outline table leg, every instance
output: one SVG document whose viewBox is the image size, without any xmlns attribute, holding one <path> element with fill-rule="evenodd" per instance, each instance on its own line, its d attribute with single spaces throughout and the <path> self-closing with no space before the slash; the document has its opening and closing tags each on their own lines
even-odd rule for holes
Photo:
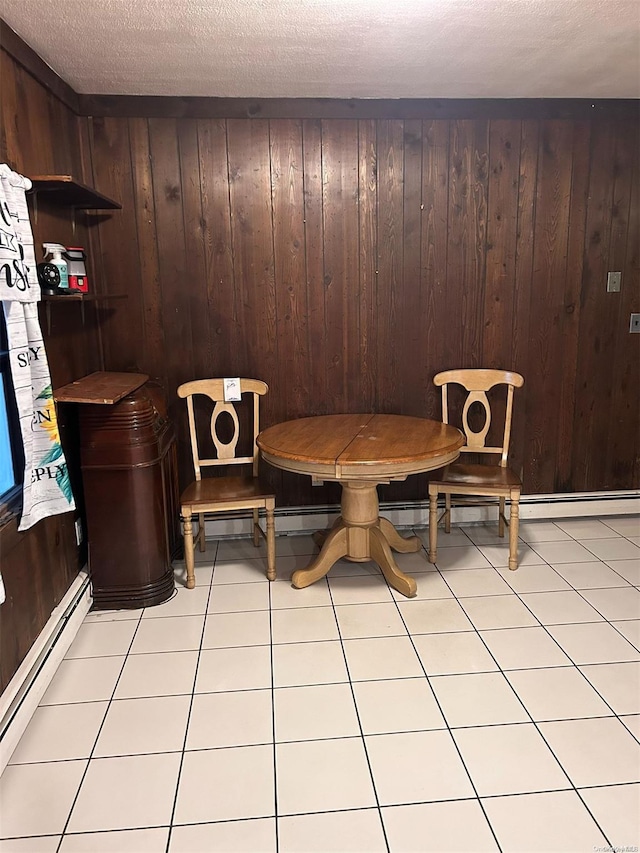
<svg viewBox="0 0 640 853">
<path fill-rule="evenodd" d="M 417 589 L 415 580 L 404 574 L 397 565 L 391 553 L 391 549 L 404 553 L 415 552 L 421 548 L 421 541 L 416 535 L 406 539 L 399 534 L 391 522 L 380 517 L 376 483 L 367 481 L 342 482 L 341 516 L 335 521 L 331 531 L 314 534 L 314 540 L 321 548 L 320 554 L 308 567 L 295 571 L 292 576 L 292 585 L 297 588 L 306 587 L 324 576 L 338 559 L 344 558 L 358 562 L 373 560 L 377 562 L 390 585 L 406 597 L 415 597 Z"/>
<path fill-rule="evenodd" d="M 312 538 L 315 543 L 321 550 L 330 532 L 337 527 L 342 524 L 342 517 L 338 516 L 335 520 L 331 527 L 327 529 L 317 531 L 312 534 Z"/>
<path fill-rule="evenodd" d="M 408 576 L 401 571 L 394 560 L 389 544 L 381 528 L 371 528 L 370 533 L 370 544 L 371 556 L 379 566 L 389 584 L 400 593 L 410 598 L 415 597 L 417 593 L 417 585 L 415 579 Z"/>
<path fill-rule="evenodd" d="M 393 524 L 387 518 L 379 517 L 379 526 L 387 541 L 393 550 L 402 553 L 410 553 L 419 551 L 422 546 L 422 542 L 418 536 L 413 536 L 405 538 L 400 535 Z"/>
<path fill-rule="evenodd" d="M 346 525 L 335 526 L 327 535 L 322 546 L 321 551 L 317 558 L 305 568 L 297 570 L 292 574 L 291 582 L 294 587 L 300 589 L 308 586 L 315 582 L 325 575 L 336 561 L 347 555 L 348 549 L 348 540 Z"/>
</svg>

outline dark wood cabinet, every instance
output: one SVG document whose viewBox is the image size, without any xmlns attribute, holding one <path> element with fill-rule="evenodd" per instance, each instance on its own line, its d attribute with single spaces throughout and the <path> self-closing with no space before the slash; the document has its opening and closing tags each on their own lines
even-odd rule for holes
<svg viewBox="0 0 640 853">
<path fill-rule="evenodd" d="M 81 462 L 94 610 L 147 607 L 164 602 L 172 595 L 174 588 L 172 561 L 180 542 L 176 445 L 173 427 L 166 415 L 166 406 L 161 393 L 141 374 L 97 373 L 55 391 L 56 400 L 79 404 Z"/>
</svg>

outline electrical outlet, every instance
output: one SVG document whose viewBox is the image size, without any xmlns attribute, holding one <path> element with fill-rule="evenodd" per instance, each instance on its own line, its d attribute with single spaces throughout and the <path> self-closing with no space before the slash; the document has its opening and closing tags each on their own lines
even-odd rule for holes
<svg viewBox="0 0 640 853">
<path fill-rule="evenodd" d="M 75 519 L 75 526 L 76 540 L 78 547 L 82 543 L 83 539 L 82 524 L 80 519 Z"/>
<path fill-rule="evenodd" d="M 621 288 L 621 272 L 608 272 L 607 281 L 607 292 L 619 292 Z"/>
<path fill-rule="evenodd" d="M 632 313 L 630 316 L 630 325 L 629 329 L 630 333 L 640 333 L 640 313 Z"/>
</svg>

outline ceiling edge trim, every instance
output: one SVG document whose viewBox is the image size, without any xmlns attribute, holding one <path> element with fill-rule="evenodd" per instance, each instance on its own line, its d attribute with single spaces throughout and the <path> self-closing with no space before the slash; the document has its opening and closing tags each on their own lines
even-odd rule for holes
<svg viewBox="0 0 640 853">
<path fill-rule="evenodd" d="M 611 119 L 638 119 L 640 115 L 640 100 L 630 99 L 360 99 L 285 98 L 258 99 L 240 98 L 103 95 L 78 95 L 80 115 L 98 117 L 245 119 L 427 119 L 490 119 L 494 118 L 551 119 L 591 119 L 595 117 Z"/>
</svg>

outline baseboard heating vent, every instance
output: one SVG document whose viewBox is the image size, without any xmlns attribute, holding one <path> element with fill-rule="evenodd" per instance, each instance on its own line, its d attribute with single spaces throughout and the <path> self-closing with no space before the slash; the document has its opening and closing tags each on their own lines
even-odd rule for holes
<svg viewBox="0 0 640 853">
<path fill-rule="evenodd" d="M 640 490 L 628 490 L 616 492 L 570 493 L 546 495 L 522 495 L 520 502 L 520 520 L 549 520 L 576 517 L 589 517 L 640 514 Z M 338 505 L 275 508 L 276 533 L 280 535 L 312 532 L 330 526 L 341 511 Z M 429 500 L 410 502 L 380 503 L 380 513 L 388 518 L 396 527 L 404 528 L 428 527 Z M 247 535 L 250 531 L 250 521 L 245 517 L 226 517 L 206 521 L 206 539 L 231 538 Z M 454 525 L 482 523 L 496 518 L 496 507 L 466 505 L 454 508 L 452 519 Z M 439 504 L 444 507 L 444 499 Z"/>
<path fill-rule="evenodd" d="M 87 571 L 81 571 L 58 606 L 53 611 L 47 623 L 21 665 L 0 697 L 0 775 L 6 766 L 17 744 L 69 647 L 92 604 L 90 579 Z"/>
</svg>

